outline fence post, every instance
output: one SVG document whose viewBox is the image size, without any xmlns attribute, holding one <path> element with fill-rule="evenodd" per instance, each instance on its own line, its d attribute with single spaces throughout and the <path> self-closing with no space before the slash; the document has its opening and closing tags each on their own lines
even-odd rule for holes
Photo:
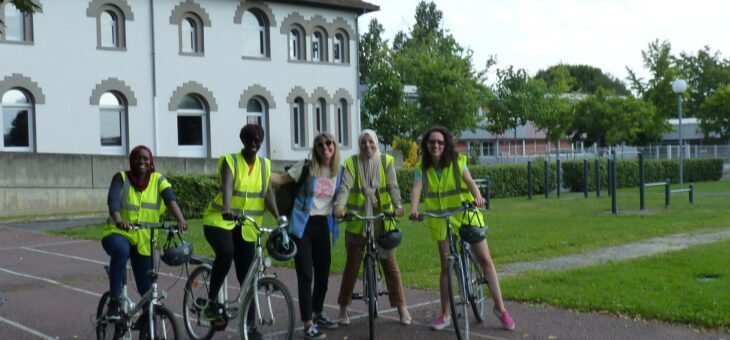
<svg viewBox="0 0 730 340">
<path fill-rule="evenodd" d="M 550 173 L 548 171 L 548 163 L 546 158 L 545 161 L 545 198 L 548 198 L 548 194 L 550 193 L 550 188 L 548 185 L 550 182 L 548 177 Z"/>
<path fill-rule="evenodd" d="M 600 197 L 600 162 L 599 158 L 596 158 L 595 163 L 595 172 L 596 192 L 596 197 Z"/>
<path fill-rule="evenodd" d="M 665 208 L 668 208 L 670 205 L 670 182 L 669 178 L 667 178 L 665 183 Z"/>
<path fill-rule="evenodd" d="M 559 199 L 561 192 L 561 162 L 559 158 L 556 161 L 556 165 L 557 169 L 556 174 L 557 172 L 557 196 Z"/>
<path fill-rule="evenodd" d="M 618 213 L 617 206 L 617 202 L 616 181 L 617 183 L 616 174 L 616 155 L 615 150 L 612 150 L 612 154 L 613 160 L 611 164 L 612 182 L 611 186 L 612 198 L 612 212 L 614 215 Z"/>
<path fill-rule="evenodd" d="M 645 186 L 644 188 L 645 181 L 643 152 L 640 151 L 638 154 L 639 159 L 639 163 L 640 195 L 640 210 L 645 210 Z"/>
<path fill-rule="evenodd" d="M 694 186 L 695 185 L 691 184 L 689 186 L 689 201 L 692 206 L 693 206 L 694 190 Z"/>
<path fill-rule="evenodd" d="M 584 198 L 587 198 L 588 196 L 588 163 L 587 159 L 584 159 L 583 162 L 583 167 L 584 191 Z"/>
<path fill-rule="evenodd" d="M 532 180 L 531 161 L 528 161 L 527 165 L 528 177 L 528 200 L 531 200 L 532 198 Z"/>
</svg>

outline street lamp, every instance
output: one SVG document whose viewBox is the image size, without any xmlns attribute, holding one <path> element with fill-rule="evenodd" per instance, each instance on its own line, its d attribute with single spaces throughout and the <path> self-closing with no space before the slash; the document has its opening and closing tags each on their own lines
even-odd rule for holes
<svg viewBox="0 0 730 340">
<path fill-rule="evenodd" d="M 672 88 L 673 92 L 677 94 L 678 98 L 678 128 L 679 150 L 679 185 L 681 189 L 683 186 L 683 161 L 684 151 L 682 135 L 682 96 L 687 88 L 687 84 L 685 80 L 677 78 L 672 83 Z"/>
</svg>

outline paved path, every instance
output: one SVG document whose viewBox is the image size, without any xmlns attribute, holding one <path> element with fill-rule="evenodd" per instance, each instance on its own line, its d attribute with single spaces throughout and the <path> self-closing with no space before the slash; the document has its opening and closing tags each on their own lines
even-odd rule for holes
<svg viewBox="0 0 730 340">
<path fill-rule="evenodd" d="M 98 242 L 72 239 L 15 229 L 19 224 L 0 223 L 0 292 L 7 300 L 0 308 L 0 339 L 93 339 L 91 320 L 99 297 L 107 288 L 107 279 L 101 267 L 109 260 Z M 684 326 L 675 326 L 662 323 L 628 319 L 601 313 L 581 313 L 550 307 L 506 302 L 517 324 L 515 332 L 503 331 L 494 317 L 489 317 L 481 324 L 473 324 L 474 339 L 730 339 L 730 332 L 700 331 Z M 414 324 L 408 327 L 399 325 L 395 310 L 382 305 L 381 318 L 377 326 L 378 339 L 434 339 L 453 338 L 453 331 L 434 332 L 427 327 L 438 312 L 438 297 L 435 292 L 408 288 L 406 293 Z M 353 305 L 353 322 L 350 326 L 327 332 L 329 339 L 367 339 L 367 323 L 365 305 L 356 301 Z M 181 273 L 180 269 L 163 267 L 160 285 L 170 293 L 166 304 L 174 311 L 180 313 L 183 281 L 178 279 Z M 337 315 L 336 298 L 340 277 L 332 276 L 325 312 L 333 317 Z M 277 272 L 295 294 L 296 288 L 293 270 L 277 268 Z M 227 331 L 216 335 L 217 339 L 237 338 L 235 330 L 230 326 Z M 34 230 L 43 230 L 38 224 L 34 224 Z M 692 239 L 692 237 L 678 237 L 677 239 Z M 56 222 L 45 222 L 51 226 Z"/>
</svg>

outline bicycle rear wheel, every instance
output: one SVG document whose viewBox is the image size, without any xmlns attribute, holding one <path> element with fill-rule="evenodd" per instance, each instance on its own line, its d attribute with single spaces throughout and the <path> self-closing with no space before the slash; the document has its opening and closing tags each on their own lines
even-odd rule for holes
<svg viewBox="0 0 730 340">
<path fill-rule="evenodd" d="M 249 308 L 255 301 L 252 294 L 249 292 L 244 299 L 239 312 L 239 332 L 242 339 L 292 339 L 296 320 L 294 314 L 294 304 L 291 295 L 285 285 L 277 279 L 272 277 L 260 278 L 256 292 L 259 304 L 260 305 Z M 253 316 L 249 315 L 252 310 L 256 314 Z"/>
<path fill-rule="evenodd" d="M 487 289 L 485 282 L 485 278 L 482 266 L 478 262 L 474 254 L 470 250 L 466 250 L 464 258 L 467 263 L 466 267 L 469 269 L 468 280 L 468 284 L 469 300 L 475 317 L 478 322 L 482 322 L 485 317 L 486 298 L 485 289 Z"/>
<path fill-rule="evenodd" d="M 366 303 L 368 307 L 368 315 L 370 340 L 374 340 L 375 326 L 375 319 L 377 316 L 377 285 L 375 267 L 375 261 L 372 256 L 366 255 L 364 259 L 364 271 L 363 275 L 364 289 L 364 295 L 366 298 Z"/>
<path fill-rule="evenodd" d="M 190 275 L 186 283 L 185 287 L 183 303 L 183 318 L 186 332 L 191 339 L 196 340 L 206 340 L 212 338 L 215 332 L 215 328 L 211 326 L 211 323 L 204 317 L 204 308 L 209 304 L 208 297 L 211 269 L 206 266 L 198 266 Z"/>
<path fill-rule="evenodd" d="M 469 339 L 469 327 L 468 316 L 469 302 L 466 295 L 461 266 L 457 258 L 453 256 L 449 256 L 448 261 L 448 266 L 449 272 L 447 281 L 448 285 L 453 324 L 456 332 L 457 338 L 458 340 Z"/>
<path fill-rule="evenodd" d="M 110 294 L 107 290 L 102 296 L 99 301 L 97 308 L 95 327 L 97 340 L 101 340 L 120 339 L 123 334 L 123 325 L 117 323 L 106 319 L 107 310 L 110 298 Z"/>
<path fill-rule="evenodd" d="M 150 335 L 150 328 L 147 320 L 137 320 L 141 323 L 140 336 L 140 340 L 152 340 L 175 339 L 181 339 L 182 335 L 179 330 L 178 324 L 174 314 L 165 307 L 159 305 L 155 307 L 153 321 L 154 333 Z M 144 312 L 141 317 L 148 317 Z"/>
</svg>

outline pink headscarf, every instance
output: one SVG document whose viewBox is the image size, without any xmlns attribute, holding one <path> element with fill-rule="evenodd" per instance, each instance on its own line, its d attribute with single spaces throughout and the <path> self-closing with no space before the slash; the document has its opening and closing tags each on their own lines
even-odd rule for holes
<svg viewBox="0 0 730 340">
<path fill-rule="evenodd" d="M 147 151 L 150 156 L 150 165 L 148 173 L 142 178 L 138 177 L 133 170 L 126 171 L 126 174 L 130 181 L 132 185 L 136 190 L 140 192 L 144 191 L 147 187 L 150 181 L 151 173 L 155 172 L 154 159 L 152 152 L 148 147 L 143 145 L 139 145 L 132 149 L 130 153 L 129 159 L 130 169 L 134 169 L 133 160 L 137 154 L 143 150 Z"/>
</svg>

